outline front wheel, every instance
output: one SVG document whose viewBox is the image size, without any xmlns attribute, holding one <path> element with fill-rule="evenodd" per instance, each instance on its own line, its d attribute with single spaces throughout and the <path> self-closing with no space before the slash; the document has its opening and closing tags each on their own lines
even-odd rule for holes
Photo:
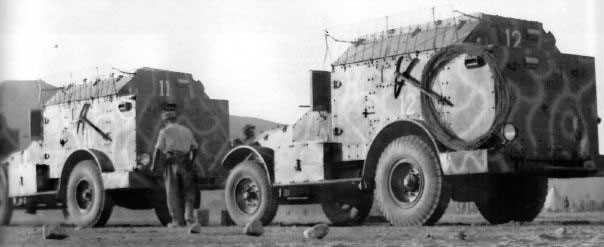
<svg viewBox="0 0 604 247">
<path fill-rule="evenodd" d="M 225 190 L 225 197 L 226 207 L 231 217 L 236 224 L 240 225 L 244 225 L 255 220 L 259 220 L 262 224 L 266 225 L 270 223 L 275 216 L 278 206 L 273 187 L 269 184 L 269 179 L 265 170 L 262 165 L 254 161 L 243 161 L 230 171 L 229 175 L 226 181 Z"/>
<path fill-rule="evenodd" d="M 396 139 L 389 143 L 380 156 L 375 174 L 375 192 L 376 200 L 380 206 L 382 211 L 391 224 L 401 226 L 432 225 L 440 219 L 449 203 L 451 194 L 440 167 L 440 163 L 435 151 L 423 140 L 417 136 L 405 136 Z"/>
<path fill-rule="evenodd" d="M 13 209 L 12 200 L 9 196 L 8 183 L 8 178 L 5 166 L 0 165 L 0 225 L 6 225 L 10 224 L 12 216 Z"/>
<path fill-rule="evenodd" d="M 113 204 L 109 195 L 104 189 L 100 172 L 98 166 L 91 160 L 85 160 L 79 162 L 70 173 L 67 184 L 66 195 L 66 211 L 69 221 L 81 227 L 101 226 L 105 225 L 109 218 L 113 208 Z"/>
</svg>

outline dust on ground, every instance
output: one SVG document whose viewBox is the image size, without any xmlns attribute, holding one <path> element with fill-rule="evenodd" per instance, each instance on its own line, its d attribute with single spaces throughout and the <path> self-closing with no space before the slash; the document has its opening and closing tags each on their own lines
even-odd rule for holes
<svg viewBox="0 0 604 247">
<path fill-rule="evenodd" d="M 259 237 L 244 236 L 240 227 L 207 226 L 202 228 L 201 234 L 190 235 L 186 232 L 186 228 L 172 229 L 161 227 L 152 211 L 136 211 L 117 208 L 114 212 L 106 227 L 76 230 L 72 227 L 67 227 L 68 238 L 63 240 L 42 240 L 41 223 L 58 222 L 62 219 L 59 211 L 41 211 L 37 216 L 28 216 L 17 210 L 12 226 L 0 228 L 0 245 L 5 246 L 552 246 L 604 246 L 604 212 L 560 213 L 542 213 L 533 223 L 511 223 L 494 226 L 488 225 L 480 215 L 445 215 L 436 226 L 426 227 L 394 227 L 382 222 L 375 222 L 357 227 L 330 227 L 329 234 L 323 240 L 304 240 L 302 233 L 309 225 L 272 225 L 265 228 L 265 233 Z M 567 232 L 561 236 L 556 234 L 562 227 Z"/>
</svg>

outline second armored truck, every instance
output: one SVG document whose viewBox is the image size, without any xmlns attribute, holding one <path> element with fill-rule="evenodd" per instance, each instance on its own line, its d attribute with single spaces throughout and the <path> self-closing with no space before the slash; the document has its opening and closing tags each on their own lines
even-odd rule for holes
<svg viewBox="0 0 604 247">
<path fill-rule="evenodd" d="M 320 203 L 326 215 L 335 225 L 361 224 L 374 203 L 393 225 L 428 225 L 436 223 L 443 214 L 450 200 L 474 202 L 482 215 L 492 224 L 533 220 L 543 207 L 549 177 L 574 177 L 597 176 L 602 168 L 597 131 L 600 120 L 597 115 L 594 58 L 563 53 L 558 50 L 554 36 L 544 30 L 541 23 L 485 14 L 476 14 L 435 21 L 428 24 L 390 30 L 358 39 L 332 64 L 332 71 L 311 71 L 312 109 L 294 124 L 257 135 L 259 145 L 237 147 L 228 153 L 222 164 L 230 173 L 225 187 L 226 204 L 232 218 L 241 225 L 257 218 L 267 225 L 272 219 L 279 203 Z"/>
</svg>

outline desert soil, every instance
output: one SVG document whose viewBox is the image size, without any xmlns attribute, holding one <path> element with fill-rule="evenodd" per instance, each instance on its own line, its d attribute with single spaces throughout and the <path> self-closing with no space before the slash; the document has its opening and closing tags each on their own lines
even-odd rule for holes
<svg viewBox="0 0 604 247">
<path fill-rule="evenodd" d="M 7 246 L 553 246 L 604 246 L 604 212 L 580 213 L 542 213 L 537 220 L 531 223 L 511 223 L 495 226 L 488 225 L 480 215 L 445 215 L 436 226 L 426 227 L 395 227 L 383 222 L 372 222 L 360 227 L 331 227 L 328 235 L 323 240 L 305 240 L 301 234 L 309 225 L 272 225 L 265 228 L 265 233 L 259 237 L 244 236 L 240 227 L 209 226 L 202 228 L 202 233 L 193 235 L 186 233 L 187 228 L 169 229 L 160 226 L 152 211 L 133 211 L 116 207 L 107 226 L 102 228 L 82 229 L 78 230 L 72 227 L 66 227 L 67 238 L 63 240 L 42 240 L 41 224 L 59 222 L 63 219 L 58 211 L 41 211 L 35 216 L 26 215 L 21 211 L 16 211 L 11 226 L 0 228 L 0 246 Z M 564 227 L 567 234 L 556 234 Z M 459 237 L 461 231 L 466 236 L 464 240 Z"/>
</svg>

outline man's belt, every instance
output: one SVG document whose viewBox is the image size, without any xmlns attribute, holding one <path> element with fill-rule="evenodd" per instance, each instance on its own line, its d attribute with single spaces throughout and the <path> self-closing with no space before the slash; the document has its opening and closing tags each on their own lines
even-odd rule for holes
<svg viewBox="0 0 604 247">
<path fill-rule="evenodd" d="M 189 158 L 189 153 L 180 151 L 172 150 L 174 151 L 169 151 L 166 153 L 167 159 L 167 163 L 169 164 L 173 164 L 177 163 L 184 166 L 186 168 L 191 168 L 193 164 Z"/>
<path fill-rule="evenodd" d="M 166 153 L 169 158 L 172 158 L 186 156 L 190 153 L 181 151 L 174 150 L 170 150 L 172 151 L 167 151 Z"/>
</svg>

